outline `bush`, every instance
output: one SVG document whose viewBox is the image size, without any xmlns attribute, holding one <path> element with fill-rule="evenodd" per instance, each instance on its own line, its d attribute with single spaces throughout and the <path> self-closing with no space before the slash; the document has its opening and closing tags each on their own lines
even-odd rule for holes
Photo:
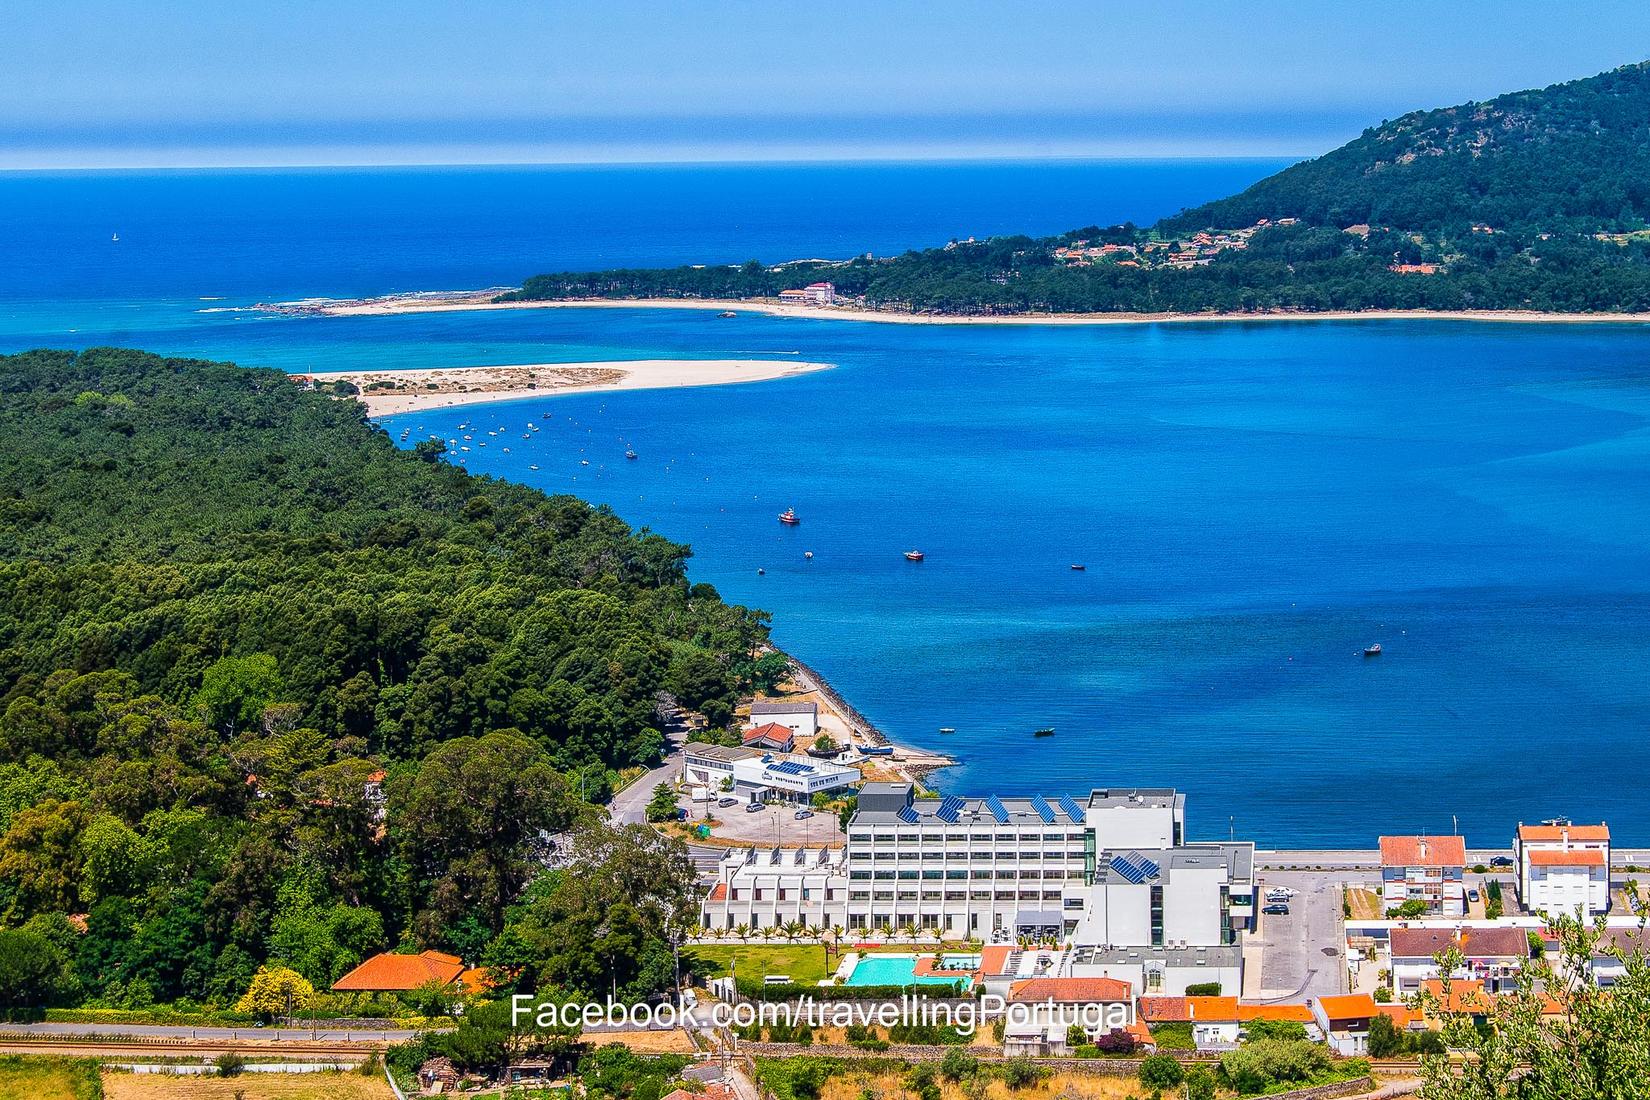
<svg viewBox="0 0 1650 1100">
<path fill-rule="evenodd" d="M 936 1078 L 936 1069 L 932 1064 L 924 1063 L 913 1067 L 904 1079 L 904 1085 L 909 1094 L 920 1100 L 940 1100 L 941 1090 Z"/>
<path fill-rule="evenodd" d="M 1010 1089 L 1018 1089 L 1032 1086 L 1040 1082 L 1048 1074 L 1048 1070 L 1027 1057 L 1021 1056 L 1003 1060 L 997 1067 L 997 1075 Z"/>
<path fill-rule="evenodd" d="M 1215 1075 L 1205 1066 L 1197 1065 L 1186 1071 L 1184 1078 L 1185 1094 L 1186 1100 L 1214 1100 L 1217 1088 Z"/>
<path fill-rule="evenodd" d="M 1377 1003 L 1386 1004 L 1393 1003 L 1393 993 L 1389 986 L 1378 986 L 1374 993 L 1374 998 Z"/>
<path fill-rule="evenodd" d="M 958 1048 L 947 1051 L 938 1064 L 941 1077 L 954 1082 L 974 1077 L 979 1071 L 979 1059 Z"/>
<path fill-rule="evenodd" d="M 221 1077 L 232 1077 L 238 1075 L 245 1069 L 245 1058 L 237 1052 L 224 1052 L 216 1058 L 215 1063 L 217 1074 Z"/>
<path fill-rule="evenodd" d="M 1142 1085 L 1151 1090 L 1163 1090 L 1177 1087 L 1183 1082 L 1184 1075 L 1180 1062 L 1172 1055 L 1164 1053 L 1156 1053 L 1145 1057 L 1137 1074 Z"/>
<path fill-rule="evenodd" d="M 1221 982 L 1190 983 L 1186 988 L 1185 996 L 1191 997 L 1196 996 L 1220 996 L 1222 989 Z"/>
<path fill-rule="evenodd" d="M 1094 1045 L 1098 1053 L 1105 1055 L 1118 1056 L 1124 1056 L 1134 1053 L 1136 1046 L 1135 1038 L 1127 1032 L 1119 1029 L 1114 1029 L 1106 1034 L 1096 1038 Z"/>
<path fill-rule="evenodd" d="M 1221 1068 L 1234 1089 L 1242 1095 L 1264 1093 L 1273 1085 L 1309 1081 L 1331 1070 L 1332 1062 L 1326 1049 L 1310 1041 L 1265 1039 L 1247 1043 L 1238 1049 L 1224 1053 L 1220 1060 Z"/>
</svg>

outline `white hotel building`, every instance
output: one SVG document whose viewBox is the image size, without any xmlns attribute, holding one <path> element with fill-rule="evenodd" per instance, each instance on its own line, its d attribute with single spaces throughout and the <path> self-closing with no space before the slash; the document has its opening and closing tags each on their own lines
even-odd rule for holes
<svg viewBox="0 0 1650 1100">
<path fill-rule="evenodd" d="M 1237 933 L 1250 925 L 1254 911 L 1252 843 L 1185 844 L 1183 795 L 1168 789 L 1095 790 L 1083 802 L 1070 798 L 916 798 L 910 784 L 870 783 L 863 786 L 843 851 L 796 855 L 793 850 L 730 853 L 703 907 L 705 928 L 768 927 L 791 920 L 847 930 L 912 926 L 953 937 L 1012 943 L 1024 936 L 1051 937 L 1087 947 L 1081 976 L 1116 976 L 1144 985 L 1142 974 L 1181 966 L 1236 970 Z"/>
<path fill-rule="evenodd" d="M 1610 909 L 1610 834 L 1607 825 L 1575 825 L 1563 820 L 1537 825 L 1520 824 L 1514 838 L 1514 857 L 1518 872 L 1519 897 L 1526 911 L 1552 917 L 1562 914 L 1585 920 Z"/>
</svg>

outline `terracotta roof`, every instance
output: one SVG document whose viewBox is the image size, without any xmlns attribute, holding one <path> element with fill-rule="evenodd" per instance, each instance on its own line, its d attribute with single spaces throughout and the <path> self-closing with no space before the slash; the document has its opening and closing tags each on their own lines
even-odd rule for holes
<svg viewBox="0 0 1650 1100">
<path fill-rule="evenodd" d="M 1019 948 L 1008 945 L 990 945 L 982 948 L 980 970 L 983 975 L 998 975 L 1003 972 L 1003 968 L 1009 955 Z"/>
<path fill-rule="evenodd" d="M 1378 1014 L 1374 999 L 1368 993 L 1319 997 L 1318 1002 L 1326 1018 L 1331 1022 L 1361 1019 L 1366 1019 Z"/>
<path fill-rule="evenodd" d="M 1559 826 L 1535 825 L 1521 825 L 1518 829 L 1519 839 L 1526 841 L 1563 841 L 1567 832 L 1569 840 L 1593 842 L 1607 841 L 1611 838 L 1607 824 Z"/>
<path fill-rule="evenodd" d="M 1427 866 L 1465 866 L 1464 838 L 1457 836 L 1383 836 L 1379 839 L 1382 865 L 1392 867 Z"/>
<path fill-rule="evenodd" d="M 1292 1004 L 1241 1004 L 1237 1006 L 1238 1021 L 1243 1022 L 1254 1020 L 1268 1020 L 1292 1022 L 1307 1024 L 1312 1023 L 1314 1018 L 1309 1005 L 1304 1003 Z"/>
<path fill-rule="evenodd" d="M 1140 1046 L 1155 1046 L 1155 1040 L 1146 1024 L 1137 1017 L 1124 1029 Z"/>
<path fill-rule="evenodd" d="M 1091 978 L 1032 978 L 1013 983 L 1008 998 L 1009 1002 L 1035 1003 L 1051 1000 L 1060 1003 L 1128 1002 L 1132 997 L 1132 988 L 1128 982 L 1111 978 L 1095 977 Z"/>
<path fill-rule="evenodd" d="M 795 734 L 790 728 L 776 723 L 767 723 L 744 731 L 743 738 L 743 743 L 747 745 L 766 739 L 778 744 L 788 744 L 793 742 Z"/>
<path fill-rule="evenodd" d="M 1531 866 L 1566 866 L 1577 867 L 1581 866 L 1600 867 L 1605 865 L 1603 849 L 1572 849 L 1567 850 L 1547 849 L 1532 850 L 1527 853 Z"/>
<path fill-rule="evenodd" d="M 332 989 L 339 991 L 411 991 L 432 981 L 444 985 L 458 980 L 466 971 L 460 958 L 431 950 L 415 955 L 383 953 L 367 959 L 332 985 Z"/>
<path fill-rule="evenodd" d="M 1445 997 L 1442 980 L 1432 979 L 1421 982 L 1420 991 L 1426 995 L 1444 1012 L 1458 1014 L 1486 1015 L 1494 1011 L 1496 997 L 1486 992 L 1482 981 L 1455 980 L 1450 983 L 1449 994 Z"/>
<path fill-rule="evenodd" d="M 1140 1017 L 1150 1022 L 1184 1022 L 1193 1021 L 1234 1022 L 1240 1019 L 1237 997 L 1142 997 L 1139 1002 Z"/>
<path fill-rule="evenodd" d="M 1400 1004 L 1391 1004 L 1389 1005 L 1376 1005 L 1379 1013 L 1388 1017 L 1399 1030 L 1404 1030 L 1411 1027 L 1417 1016 L 1411 1012 L 1407 1006 Z"/>
<path fill-rule="evenodd" d="M 707 900 L 713 902 L 726 900 L 728 893 L 728 889 L 726 883 L 717 883 L 712 889 Z"/>
<path fill-rule="evenodd" d="M 1393 928 L 1390 934 L 1390 950 L 1394 958 L 1430 958 L 1456 945 L 1466 957 L 1526 957 L 1530 953 L 1527 933 L 1520 928 L 1493 927 L 1462 930 L 1458 938 L 1451 928 Z"/>
</svg>

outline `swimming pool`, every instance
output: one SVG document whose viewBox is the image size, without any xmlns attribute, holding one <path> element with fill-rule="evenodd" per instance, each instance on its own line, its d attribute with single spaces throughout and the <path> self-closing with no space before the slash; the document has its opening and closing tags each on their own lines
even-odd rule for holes
<svg viewBox="0 0 1650 1100">
<path fill-rule="evenodd" d="M 971 986 L 971 979 L 932 975 L 916 976 L 914 972 L 918 956 L 906 954 L 875 954 L 863 956 L 856 964 L 853 971 L 843 984 L 850 986 L 881 986 L 948 985 L 961 981 L 966 989 Z"/>
</svg>

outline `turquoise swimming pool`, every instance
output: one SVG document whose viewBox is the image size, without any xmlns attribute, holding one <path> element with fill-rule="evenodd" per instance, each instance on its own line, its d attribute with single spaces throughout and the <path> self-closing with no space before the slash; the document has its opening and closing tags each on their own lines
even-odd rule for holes
<svg viewBox="0 0 1650 1100">
<path fill-rule="evenodd" d="M 914 973 L 917 956 L 900 954 L 876 954 L 862 957 L 843 984 L 851 986 L 951 985 L 961 980 L 965 988 L 971 987 L 971 979 L 942 976 L 926 976 L 918 977 Z"/>
</svg>

